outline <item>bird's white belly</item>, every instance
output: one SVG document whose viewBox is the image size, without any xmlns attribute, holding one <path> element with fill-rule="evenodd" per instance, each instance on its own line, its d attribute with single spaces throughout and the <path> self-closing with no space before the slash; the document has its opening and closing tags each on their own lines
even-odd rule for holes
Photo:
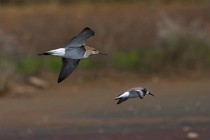
<svg viewBox="0 0 210 140">
<path fill-rule="evenodd" d="M 82 58 L 88 58 L 89 56 L 89 54 L 86 50 Z"/>
</svg>

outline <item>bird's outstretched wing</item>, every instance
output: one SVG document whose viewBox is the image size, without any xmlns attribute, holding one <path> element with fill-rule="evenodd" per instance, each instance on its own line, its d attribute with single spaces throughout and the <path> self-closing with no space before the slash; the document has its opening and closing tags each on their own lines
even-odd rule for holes
<svg viewBox="0 0 210 140">
<path fill-rule="evenodd" d="M 132 94 L 137 94 L 141 100 L 142 99 L 143 99 L 144 96 L 142 94 L 139 90 L 130 90 L 129 92 Z"/>
<path fill-rule="evenodd" d="M 91 37 L 95 35 L 95 32 L 88 27 L 86 27 L 86 28 L 82 30 L 79 34 L 71 39 L 65 48 L 76 47 L 80 47 L 84 45 L 85 45 L 86 40 Z"/>
<path fill-rule="evenodd" d="M 80 60 L 81 59 L 74 59 L 66 58 L 62 58 L 62 67 L 60 71 L 60 73 L 58 79 L 58 83 L 62 82 L 64 80 L 71 74 L 78 64 Z"/>
</svg>

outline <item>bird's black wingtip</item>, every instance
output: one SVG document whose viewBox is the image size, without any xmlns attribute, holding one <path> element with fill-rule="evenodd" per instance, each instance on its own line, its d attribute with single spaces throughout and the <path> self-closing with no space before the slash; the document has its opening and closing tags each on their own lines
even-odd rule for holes
<svg viewBox="0 0 210 140">
<path fill-rule="evenodd" d="M 85 27 L 84 30 L 93 30 L 89 27 Z"/>
<path fill-rule="evenodd" d="M 122 102 L 121 99 L 118 99 L 117 105 L 121 103 Z M 117 100 L 117 99 L 116 98 L 116 100 Z"/>
<path fill-rule="evenodd" d="M 51 55 L 51 53 L 47 52 L 42 53 L 36 54 L 39 55 Z"/>
<path fill-rule="evenodd" d="M 58 79 L 57 83 L 61 83 L 63 80 L 62 79 Z"/>
<path fill-rule="evenodd" d="M 68 77 L 63 78 L 65 77 L 60 77 L 60 75 L 57 81 L 57 83 L 60 83 L 66 79 Z"/>
<path fill-rule="evenodd" d="M 95 33 L 91 28 L 87 27 L 82 30 L 84 31 L 90 31 L 92 35 L 95 35 Z"/>
<path fill-rule="evenodd" d="M 118 105 L 122 103 L 121 101 L 118 101 L 117 104 Z"/>
<path fill-rule="evenodd" d="M 91 29 L 89 27 L 85 27 L 84 30 Z"/>
</svg>

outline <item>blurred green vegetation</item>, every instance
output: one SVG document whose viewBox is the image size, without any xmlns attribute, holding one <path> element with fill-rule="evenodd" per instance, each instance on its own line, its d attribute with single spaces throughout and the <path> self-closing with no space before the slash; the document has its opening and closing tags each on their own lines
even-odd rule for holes
<svg viewBox="0 0 210 140">
<path fill-rule="evenodd" d="M 112 53 L 105 57 L 92 57 L 88 59 L 81 60 L 79 67 L 80 70 L 85 70 L 104 69 L 110 69 L 120 71 L 130 71 L 138 73 L 148 74 L 157 73 L 182 73 L 186 71 L 194 71 L 198 69 L 210 70 L 210 47 L 209 43 L 201 39 L 183 38 L 179 38 L 171 38 L 166 40 L 162 40 L 162 41 L 152 48 L 144 48 L 136 50 L 122 51 L 117 51 Z M 61 59 L 56 57 L 52 57 L 46 56 L 47 57 L 31 56 L 27 56 L 25 57 L 21 56 L 18 60 L 17 65 L 17 69 L 22 73 L 36 73 L 44 70 L 51 72 L 59 72 L 61 65 Z M 7 61 L 2 61 L 5 63 L 1 63 L 0 67 L 6 66 L 6 62 L 10 63 L 10 59 L 7 59 Z"/>
<path fill-rule="evenodd" d="M 35 57 L 27 56 L 25 57 L 21 57 L 18 59 L 17 66 L 17 70 L 20 72 L 28 74 L 31 73 L 35 73 L 37 72 L 39 67 L 38 64 L 39 66 L 39 62 L 36 58 L 35 60 Z"/>
<path fill-rule="evenodd" d="M 85 59 L 81 61 L 80 62 L 79 67 L 82 69 L 86 69 L 87 70 L 91 69 L 93 66 L 93 62 L 89 59 Z"/>
<path fill-rule="evenodd" d="M 7 67 L 12 64 L 11 61 L 12 63 L 12 58 L 10 57 L 4 56 L 6 55 L 1 55 L 0 58 L 0 69 L 4 69 L 3 68 Z"/>
<path fill-rule="evenodd" d="M 198 69 L 209 69 L 210 67 L 210 46 L 208 42 L 206 40 L 198 38 L 190 37 L 181 37 L 177 36 L 179 37 L 175 37 L 162 40 L 156 47 L 154 50 L 155 56 L 154 60 L 158 64 L 153 64 L 155 68 L 159 73 L 161 70 L 161 68 L 158 67 L 161 66 L 162 68 L 162 73 L 163 72 L 168 72 L 172 71 L 173 72 L 194 71 Z"/>
<path fill-rule="evenodd" d="M 19 56 L 17 62 L 17 70 L 22 73 L 30 74 L 34 74 L 40 72 L 40 68 L 41 69 L 51 72 L 56 72 L 60 70 L 61 64 L 61 60 L 59 58 L 55 57 L 43 57 L 39 58 L 36 56 Z"/>
<path fill-rule="evenodd" d="M 141 58 L 138 52 L 139 51 L 132 50 L 130 51 L 123 52 L 121 51 L 122 52 L 117 52 L 114 54 L 113 55 L 113 64 L 114 68 L 118 69 L 119 70 L 138 70 L 139 68 L 140 60 Z"/>
<path fill-rule="evenodd" d="M 57 57 L 42 57 L 38 59 L 43 59 L 42 63 L 41 64 L 41 68 L 48 71 L 53 72 L 61 71 L 60 70 L 62 64 L 61 63 L 61 59 Z"/>
</svg>

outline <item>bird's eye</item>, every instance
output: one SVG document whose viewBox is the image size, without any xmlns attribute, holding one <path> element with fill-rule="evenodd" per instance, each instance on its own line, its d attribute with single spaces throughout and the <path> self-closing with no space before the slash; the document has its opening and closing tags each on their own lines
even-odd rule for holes
<svg viewBox="0 0 210 140">
<path fill-rule="evenodd" d="M 147 89 L 145 88 L 141 90 L 143 91 L 141 92 L 146 93 L 147 91 Z"/>
</svg>

